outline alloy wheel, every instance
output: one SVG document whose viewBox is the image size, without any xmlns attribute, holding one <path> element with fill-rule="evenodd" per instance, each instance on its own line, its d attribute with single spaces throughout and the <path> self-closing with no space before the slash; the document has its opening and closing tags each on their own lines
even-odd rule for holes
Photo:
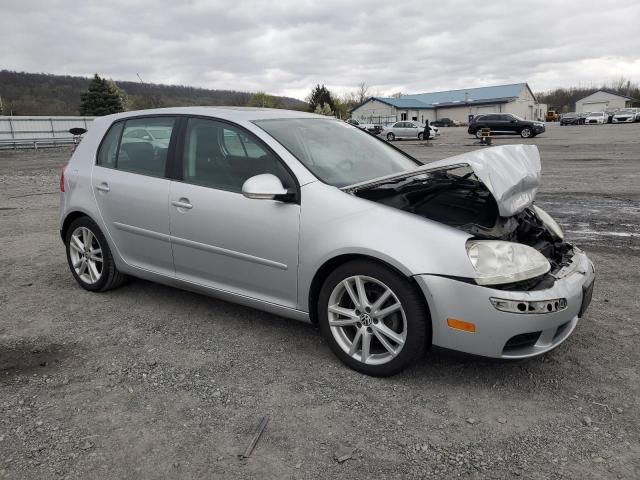
<svg viewBox="0 0 640 480">
<path fill-rule="evenodd" d="M 530 128 L 529 128 L 526 127 L 521 130 L 521 137 L 524 138 L 530 138 L 532 133 Z"/>
<path fill-rule="evenodd" d="M 103 258 L 102 249 L 97 238 L 89 228 L 81 226 L 74 230 L 71 236 L 69 244 L 69 251 L 72 267 L 79 278 L 84 282 L 88 284 L 94 284 L 99 281 L 102 276 L 104 263 Z"/>
<path fill-rule="evenodd" d="M 405 312 L 396 294 L 384 283 L 372 277 L 357 275 L 346 278 L 335 286 L 330 295 L 328 305 L 328 323 L 333 337 L 341 349 L 355 360 L 370 365 L 380 365 L 390 362 L 400 353 L 407 339 L 407 320 Z"/>
</svg>

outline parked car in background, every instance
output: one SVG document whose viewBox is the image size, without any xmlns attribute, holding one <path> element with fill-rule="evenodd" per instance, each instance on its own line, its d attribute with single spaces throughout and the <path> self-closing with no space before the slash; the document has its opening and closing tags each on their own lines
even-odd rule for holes
<svg viewBox="0 0 640 480">
<path fill-rule="evenodd" d="M 605 109 L 604 111 L 607 117 L 607 123 L 611 124 L 612 122 L 613 124 L 613 117 L 619 110 L 619 108 L 612 108 L 610 109 Z"/>
<path fill-rule="evenodd" d="M 604 112 L 591 112 L 586 116 L 584 124 L 606 124 L 608 121 L 608 117 L 606 113 Z"/>
<path fill-rule="evenodd" d="M 448 118 L 442 118 L 430 123 L 430 125 L 432 125 L 436 127 L 455 127 L 460 126 L 460 122 L 456 120 Z"/>
<path fill-rule="evenodd" d="M 632 108 L 626 108 L 618 111 L 613 117 L 612 123 L 632 123 L 640 120 L 640 109 Z"/>
<path fill-rule="evenodd" d="M 582 124 L 583 117 L 579 114 L 575 112 L 570 112 L 563 114 L 559 121 L 561 126 L 568 125 L 577 125 Z"/>
<path fill-rule="evenodd" d="M 481 129 L 486 128 L 490 129 L 492 135 L 514 134 L 518 134 L 523 138 L 529 138 L 534 137 L 539 134 L 545 132 L 546 128 L 543 122 L 525 120 L 513 114 L 495 113 L 489 114 L 481 114 L 474 117 L 470 123 L 468 129 L 468 133 L 481 139 Z"/>
<path fill-rule="evenodd" d="M 372 134 L 376 135 L 380 134 L 383 129 L 382 126 L 373 124 L 362 123 L 355 119 L 349 119 L 345 122 L 367 131 Z"/>
<path fill-rule="evenodd" d="M 392 141 L 398 139 L 414 139 L 423 140 L 423 137 L 425 126 L 420 124 L 418 121 L 399 121 L 401 122 L 396 122 L 386 127 L 382 130 L 381 135 L 389 141 Z M 430 138 L 434 138 L 440 134 L 439 129 L 430 124 L 430 131 L 431 133 Z"/>
<path fill-rule="evenodd" d="M 541 162 L 536 145 L 508 145 L 467 153 L 424 165 L 411 156 L 339 120 L 298 111 L 201 107 L 183 107 L 121 113 L 97 118 L 60 175 L 60 229 L 70 273 L 81 288 L 99 293 L 122 285 L 127 275 L 199 292 L 294 319 L 317 324 L 331 349 L 345 365 L 372 376 L 392 376 L 416 361 L 429 345 L 503 359 L 523 359 L 543 354 L 561 345 L 574 332 L 591 301 L 596 271 L 586 254 L 565 240 L 561 227 L 534 202 L 541 180 Z M 143 149 L 132 150 L 124 158 L 120 137 L 133 128 L 155 127 L 171 132 L 169 149 L 153 158 Z M 87 308 L 108 308 L 108 299 L 82 297 Z"/>
</svg>

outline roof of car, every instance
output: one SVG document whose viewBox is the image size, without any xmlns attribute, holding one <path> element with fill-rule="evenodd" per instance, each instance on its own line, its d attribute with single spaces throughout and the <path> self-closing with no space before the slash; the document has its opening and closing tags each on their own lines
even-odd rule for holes
<svg viewBox="0 0 640 480">
<path fill-rule="evenodd" d="M 329 117 L 311 113 L 291 110 L 232 106 L 193 106 L 189 107 L 176 107 L 131 111 L 111 115 L 101 118 L 108 118 L 112 121 L 119 118 L 125 118 L 146 115 L 191 115 L 208 116 L 235 121 L 249 121 L 270 119 L 291 118 L 322 118 L 326 119 Z"/>
</svg>

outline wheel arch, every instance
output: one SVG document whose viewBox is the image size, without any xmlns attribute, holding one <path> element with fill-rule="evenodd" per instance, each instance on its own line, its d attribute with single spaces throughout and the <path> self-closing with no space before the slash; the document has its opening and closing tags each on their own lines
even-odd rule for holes
<svg viewBox="0 0 640 480">
<path fill-rule="evenodd" d="M 89 218 L 95 222 L 95 221 L 88 213 L 81 210 L 75 210 L 68 212 L 63 221 L 60 230 L 61 237 L 64 243 L 66 239 L 67 232 L 71 224 L 77 219 L 85 216 Z"/>
<path fill-rule="evenodd" d="M 318 321 L 316 307 L 321 288 L 329 274 L 338 267 L 353 260 L 367 260 L 389 269 L 408 280 L 412 286 L 420 292 L 420 295 L 429 314 L 429 329 L 432 329 L 431 322 L 431 308 L 422 290 L 413 276 L 406 273 L 396 266 L 379 258 L 370 255 L 359 253 L 345 253 L 333 257 L 325 261 L 316 271 L 311 282 L 308 295 L 309 315 L 311 323 L 317 325 Z"/>
</svg>

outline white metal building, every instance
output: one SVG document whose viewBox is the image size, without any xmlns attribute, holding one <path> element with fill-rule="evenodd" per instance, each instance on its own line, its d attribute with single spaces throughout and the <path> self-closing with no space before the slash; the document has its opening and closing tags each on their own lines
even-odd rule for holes
<svg viewBox="0 0 640 480">
<path fill-rule="evenodd" d="M 619 109 L 632 107 L 634 103 L 638 103 L 639 101 L 630 97 L 620 95 L 601 90 L 577 101 L 576 102 L 576 112 L 580 113 L 597 112 L 603 111 L 606 109 Z"/>
<path fill-rule="evenodd" d="M 365 123 L 383 124 L 403 120 L 413 120 L 422 123 L 426 120 L 433 121 L 443 118 L 451 118 L 464 123 L 468 122 L 470 117 L 483 113 L 512 113 L 528 120 L 543 120 L 546 112 L 546 105 L 538 103 L 533 93 L 527 83 L 515 84 L 406 95 L 399 98 L 379 97 L 372 97 L 351 111 L 352 117 Z"/>
</svg>

